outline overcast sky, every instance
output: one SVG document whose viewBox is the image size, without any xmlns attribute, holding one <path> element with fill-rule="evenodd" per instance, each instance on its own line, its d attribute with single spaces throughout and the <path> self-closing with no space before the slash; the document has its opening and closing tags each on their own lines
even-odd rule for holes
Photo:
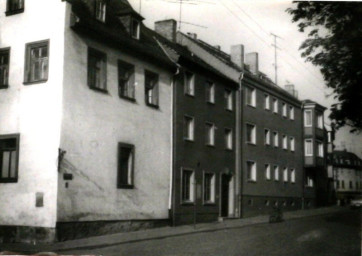
<svg viewBox="0 0 362 256">
<path fill-rule="evenodd" d="M 293 6 L 291 1 L 275 1 L 225 0 L 183 0 L 181 20 L 181 31 L 196 33 L 198 38 L 212 45 L 220 45 L 223 51 L 230 53 L 230 45 L 243 44 L 246 52 L 259 52 L 259 70 L 266 74 L 274 81 L 274 50 L 273 46 L 274 38 L 270 33 L 278 35 L 277 44 L 280 49 L 277 53 L 278 73 L 278 85 L 284 87 L 287 81 L 294 84 L 299 93 L 299 99 L 303 100 L 308 98 L 328 107 L 333 103 L 333 96 L 325 97 L 332 92 L 325 87 L 322 76 L 318 69 L 300 57 L 299 46 L 306 38 L 305 34 L 298 32 L 296 24 L 291 22 L 291 16 L 284 10 Z M 145 19 L 144 24 L 153 29 L 155 21 L 172 18 L 179 22 L 180 8 L 179 0 L 129 0 L 135 10 L 139 11 L 141 6 L 141 14 Z M 362 158 L 362 135 L 349 135 L 349 129 L 343 129 L 337 133 L 336 146 L 341 149 L 341 142 L 350 151 L 354 152 Z M 331 121 L 328 119 L 329 111 L 326 111 L 325 120 L 327 128 Z"/>
</svg>

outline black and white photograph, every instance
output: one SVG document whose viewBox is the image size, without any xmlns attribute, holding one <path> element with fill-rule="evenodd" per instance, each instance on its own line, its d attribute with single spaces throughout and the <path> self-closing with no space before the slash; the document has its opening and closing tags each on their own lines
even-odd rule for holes
<svg viewBox="0 0 362 256">
<path fill-rule="evenodd" d="M 0 255 L 189 256 L 209 255 L 222 256 L 280 256 L 357 256 L 362 255 L 362 11 L 362 1 L 216 0 L 0 0 Z"/>
</svg>

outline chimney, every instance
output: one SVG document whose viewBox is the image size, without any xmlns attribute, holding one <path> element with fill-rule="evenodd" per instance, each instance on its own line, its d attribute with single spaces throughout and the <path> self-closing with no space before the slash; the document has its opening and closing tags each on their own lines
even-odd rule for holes
<svg viewBox="0 0 362 256">
<path fill-rule="evenodd" d="M 176 29 L 177 23 L 176 21 L 172 19 L 167 19 L 169 20 L 164 20 L 155 22 L 155 31 L 159 34 L 171 41 L 174 42 L 176 41 Z"/>
<path fill-rule="evenodd" d="M 195 39 L 197 39 L 197 34 L 196 33 L 192 33 L 188 32 L 187 35 L 193 39 L 197 40 Z"/>
<path fill-rule="evenodd" d="M 235 45 L 231 46 L 231 61 L 234 63 L 238 66 L 242 68 L 244 68 L 244 45 L 240 44 L 239 45 Z"/>
<path fill-rule="evenodd" d="M 250 71 L 254 74 L 257 75 L 259 73 L 259 69 L 258 54 L 257 52 L 253 52 L 245 55 L 245 63 L 250 67 Z"/>
<path fill-rule="evenodd" d="M 298 98 L 298 92 L 296 89 L 295 91 L 294 84 L 291 84 L 289 83 L 284 86 L 284 87 L 287 92 L 296 98 Z"/>
</svg>

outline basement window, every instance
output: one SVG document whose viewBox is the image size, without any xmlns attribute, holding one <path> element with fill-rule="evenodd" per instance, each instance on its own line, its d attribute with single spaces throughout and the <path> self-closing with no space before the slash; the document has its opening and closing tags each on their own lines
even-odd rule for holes
<svg viewBox="0 0 362 256">
<path fill-rule="evenodd" d="M 17 182 L 18 180 L 18 170 L 19 148 L 19 134 L 15 135 L 6 135 L 0 136 L 0 182 L 4 183 Z"/>
</svg>

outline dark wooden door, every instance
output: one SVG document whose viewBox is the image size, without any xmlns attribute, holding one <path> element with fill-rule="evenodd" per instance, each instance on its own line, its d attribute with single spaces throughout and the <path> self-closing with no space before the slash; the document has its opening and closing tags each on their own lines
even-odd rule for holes
<svg viewBox="0 0 362 256">
<path fill-rule="evenodd" d="M 221 215 L 222 217 L 226 217 L 228 216 L 229 200 L 229 188 L 230 176 L 225 174 L 224 173 L 221 177 Z"/>
</svg>

